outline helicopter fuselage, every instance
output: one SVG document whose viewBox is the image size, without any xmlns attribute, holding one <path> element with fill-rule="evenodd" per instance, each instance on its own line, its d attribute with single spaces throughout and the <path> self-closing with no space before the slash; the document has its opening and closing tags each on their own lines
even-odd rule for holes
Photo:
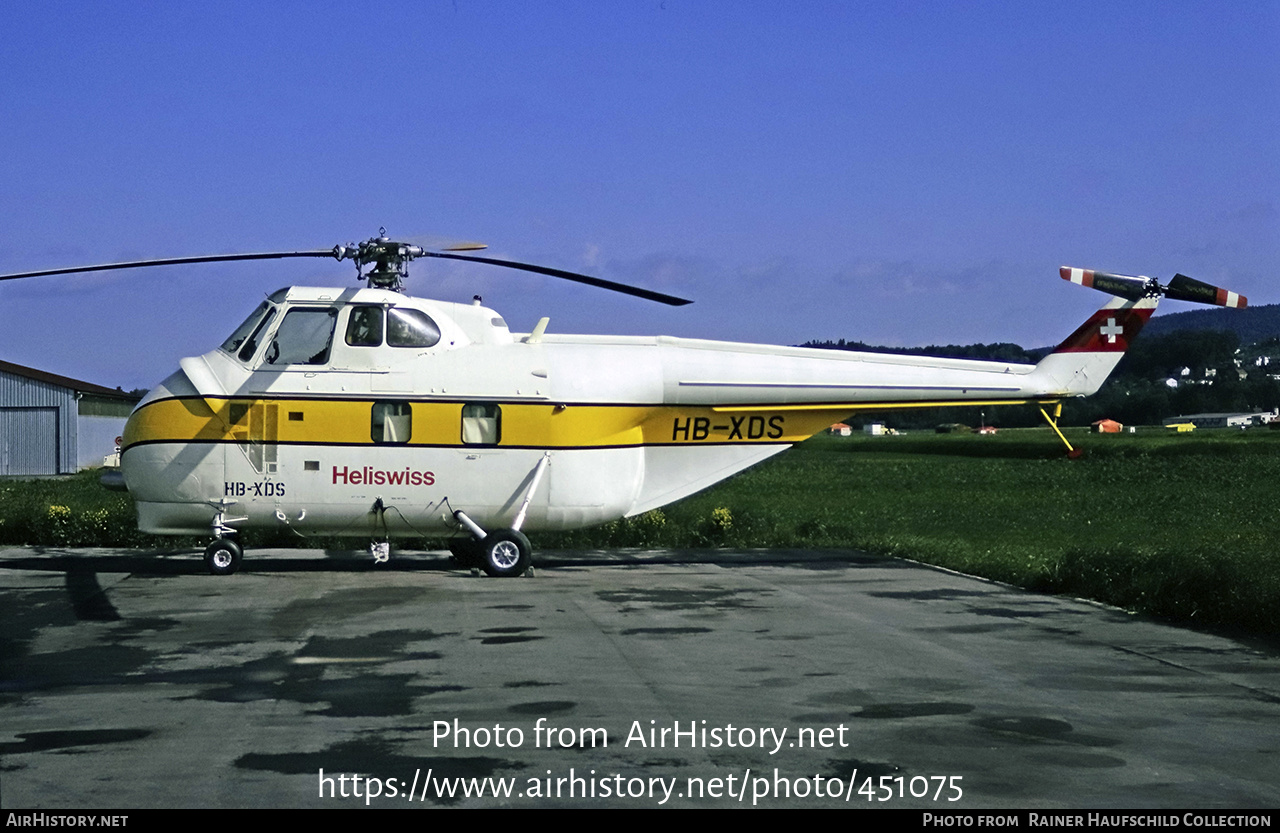
<svg viewBox="0 0 1280 833">
<path fill-rule="evenodd" d="M 219 349 L 188 360 L 141 401 L 126 426 L 121 466 L 144 532 L 199 535 L 223 518 L 235 529 L 289 525 L 304 534 L 414 536 L 457 530 L 456 509 L 483 525 L 508 526 L 516 514 L 529 531 L 577 528 L 642 513 L 692 494 L 789 447 L 855 411 L 947 404 L 1046 402 L 1093 393 L 1156 303 L 1116 300 L 1087 321 L 1066 344 L 1037 365 L 767 346 L 675 338 L 563 335 L 544 333 L 545 320 L 531 334 L 512 334 L 499 314 L 485 307 L 429 301 L 386 290 L 293 287 L 273 294 Z"/>
</svg>

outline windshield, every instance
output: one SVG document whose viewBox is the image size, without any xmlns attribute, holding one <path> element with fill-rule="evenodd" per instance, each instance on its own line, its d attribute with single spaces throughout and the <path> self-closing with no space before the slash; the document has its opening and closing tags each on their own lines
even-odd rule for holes
<svg viewBox="0 0 1280 833">
<path fill-rule="evenodd" d="M 248 316 L 222 345 L 221 349 L 233 355 L 238 353 L 243 343 L 249 338 L 249 334 L 254 331 L 259 322 L 271 306 L 268 302 L 264 301 Z"/>
<path fill-rule="evenodd" d="M 262 336 L 275 316 L 276 308 L 268 302 L 263 302 L 221 346 L 222 350 L 236 356 L 242 361 L 249 361 L 256 352 Z"/>
</svg>

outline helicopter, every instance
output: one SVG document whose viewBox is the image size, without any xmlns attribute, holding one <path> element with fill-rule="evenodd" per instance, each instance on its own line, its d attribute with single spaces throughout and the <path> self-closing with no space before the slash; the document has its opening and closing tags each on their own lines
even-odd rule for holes
<svg viewBox="0 0 1280 833">
<path fill-rule="evenodd" d="M 464 253 L 486 248 L 479 242 L 430 247 L 389 239 L 384 228 L 376 238 L 326 249 L 155 259 L 0 275 L 1 280 L 131 268 L 306 257 L 353 261 L 361 288 L 288 287 L 269 295 L 217 349 L 179 361 L 179 369 L 143 396 L 126 423 L 121 450 L 122 484 L 135 499 L 140 530 L 157 535 L 211 535 L 203 556 L 211 574 L 232 575 L 242 566 L 242 530 L 285 527 L 307 534 L 369 537 L 375 561 L 387 560 L 392 539 L 449 533 L 456 559 L 498 578 L 525 574 L 533 556 L 527 531 L 576 529 L 641 514 L 695 493 L 780 452 L 853 413 L 936 406 L 1033 404 L 1073 454 L 1077 453 L 1056 426 L 1063 400 L 1096 393 L 1162 298 L 1244 308 L 1245 297 L 1177 273 L 1167 286 L 1152 278 L 1061 267 L 1061 278 L 1115 296 L 1037 364 L 841 351 L 668 337 L 557 334 L 544 316 L 529 333 L 512 333 L 500 315 L 480 302 L 462 304 L 412 297 L 403 292 L 410 261 L 441 257 L 535 272 L 674 306 L 690 300 L 564 270 Z"/>
</svg>

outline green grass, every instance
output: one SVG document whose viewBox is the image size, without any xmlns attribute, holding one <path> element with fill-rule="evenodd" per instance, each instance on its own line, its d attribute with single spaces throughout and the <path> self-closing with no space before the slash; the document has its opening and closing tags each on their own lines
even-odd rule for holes
<svg viewBox="0 0 1280 833">
<path fill-rule="evenodd" d="M 565 537 L 565 545 L 686 545 L 846 547 L 919 560 L 1037 590 L 1087 597 L 1150 614 L 1203 624 L 1240 626 L 1257 633 L 1275 634 L 1280 627 L 1280 560 L 1273 545 L 1280 480 L 1280 435 L 1275 432 L 1168 434 L 1154 428 L 1136 435 L 1090 435 L 1081 430 L 1067 436 L 1088 451 L 1083 458 L 1069 461 L 1047 429 L 1008 430 L 996 436 L 918 434 L 898 437 L 817 437 L 778 458 L 663 511 L 661 526 L 636 519 Z M 717 508 L 727 512 L 728 524 L 712 519 Z"/>
<path fill-rule="evenodd" d="M 1067 435 L 1088 452 L 1082 459 L 1069 460 L 1047 429 L 1007 430 L 996 436 L 916 434 L 896 437 L 818 437 L 705 492 L 658 511 L 589 530 L 534 536 L 538 548 L 671 547 L 840 547 L 911 558 L 1037 590 L 1088 597 L 1137 611 L 1193 623 L 1234 626 L 1273 637 L 1280 629 L 1280 559 L 1273 544 L 1280 485 L 1280 432 L 1204 432 L 1178 436 L 1152 428 L 1134 435 L 1087 435 L 1082 429 Z M 0 543 L 174 547 L 174 541 L 138 534 L 128 497 L 100 489 L 93 474 L 68 479 L 0 483 Z M 287 537 L 249 539 L 249 546 L 289 545 Z"/>
<path fill-rule="evenodd" d="M 22 545 L 79 546 L 144 546 L 161 545 L 162 539 L 144 535 L 137 530 L 133 502 L 127 494 L 108 491 L 99 484 L 99 471 L 86 471 L 71 477 L 24 480 L 10 479 L 0 480 L 0 543 Z"/>
</svg>

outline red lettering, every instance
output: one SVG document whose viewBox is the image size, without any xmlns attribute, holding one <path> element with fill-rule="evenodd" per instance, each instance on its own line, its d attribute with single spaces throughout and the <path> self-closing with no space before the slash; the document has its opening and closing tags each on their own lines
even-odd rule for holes
<svg viewBox="0 0 1280 833">
<path fill-rule="evenodd" d="M 397 485 L 430 486 L 435 485 L 435 474 L 431 471 L 414 471 L 408 468 L 401 471 L 376 470 L 369 466 L 352 470 L 345 466 L 341 468 L 332 466 L 332 485 Z"/>
</svg>

